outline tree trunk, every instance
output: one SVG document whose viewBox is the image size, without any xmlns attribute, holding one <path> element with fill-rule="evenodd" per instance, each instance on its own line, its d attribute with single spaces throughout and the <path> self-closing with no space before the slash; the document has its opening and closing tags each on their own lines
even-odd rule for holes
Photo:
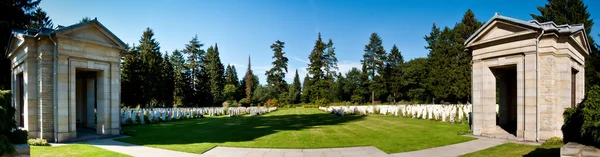
<svg viewBox="0 0 600 157">
<path fill-rule="evenodd" d="M 372 101 L 372 105 L 374 105 L 374 91 L 372 91 L 371 99 Z"/>
</svg>

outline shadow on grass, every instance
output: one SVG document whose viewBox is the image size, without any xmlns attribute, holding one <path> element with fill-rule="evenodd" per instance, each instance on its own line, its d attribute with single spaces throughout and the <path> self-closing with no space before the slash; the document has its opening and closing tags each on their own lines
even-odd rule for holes
<svg viewBox="0 0 600 157">
<path fill-rule="evenodd" d="M 551 148 L 539 147 L 532 151 L 527 154 L 523 155 L 525 157 L 549 157 L 560 156 L 560 147 L 556 148 Z"/>
<path fill-rule="evenodd" d="M 145 145 L 156 144 L 162 145 L 175 144 L 210 143 L 236 142 L 249 141 L 281 131 L 290 130 L 300 130 L 314 127 L 339 124 L 363 119 L 363 116 L 349 115 L 341 117 L 325 113 L 316 113 L 312 114 L 267 115 L 252 117 L 214 117 L 181 121 L 138 126 L 124 127 L 125 130 L 135 130 L 136 135 L 128 138 L 119 139 L 119 141 Z"/>
</svg>

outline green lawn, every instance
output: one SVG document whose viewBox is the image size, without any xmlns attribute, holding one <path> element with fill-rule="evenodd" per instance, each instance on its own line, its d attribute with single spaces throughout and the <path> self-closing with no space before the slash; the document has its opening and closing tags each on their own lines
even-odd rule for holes
<svg viewBox="0 0 600 157">
<path fill-rule="evenodd" d="M 30 146 L 30 156 L 39 157 L 52 157 L 59 156 L 80 157 L 99 157 L 103 156 L 118 157 L 129 157 L 126 155 L 110 151 L 100 148 L 86 144 L 69 144 L 71 145 L 57 146 Z"/>
<path fill-rule="evenodd" d="M 521 144 L 511 143 L 507 143 L 501 145 L 490 148 L 475 152 L 464 155 L 462 157 L 496 157 L 494 156 L 503 157 L 519 157 L 523 156 L 542 157 L 547 157 L 560 156 L 560 146 L 536 146 Z"/>
<path fill-rule="evenodd" d="M 215 117 L 164 123 L 126 127 L 124 129 L 136 131 L 136 136 L 120 139 L 120 141 L 153 147 L 193 153 L 202 153 L 218 145 L 222 146 L 276 148 L 326 148 L 360 146 L 374 146 L 388 153 L 395 153 L 423 149 L 469 141 L 474 138 L 457 135 L 458 131 L 468 130 L 468 125 L 458 124 L 451 124 L 433 121 L 410 119 L 391 116 L 373 115 L 364 116 L 348 115 L 341 117 L 326 113 L 313 108 L 309 109 L 300 108 L 288 109 L 283 108 L 278 111 L 255 117 L 244 116 L 240 117 Z"/>
</svg>

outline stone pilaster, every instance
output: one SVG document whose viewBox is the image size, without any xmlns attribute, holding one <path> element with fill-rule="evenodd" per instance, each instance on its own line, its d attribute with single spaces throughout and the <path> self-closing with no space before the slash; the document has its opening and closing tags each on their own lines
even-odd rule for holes
<svg viewBox="0 0 600 157">
<path fill-rule="evenodd" d="M 479 60 L 473 60 L 472 69 L 472 96 L 473 110 L 472 114 L 471 125 L 472 131 L 474 135 L 481 135 L 482 133 L 482 119 L 478 116 L 482 114 L 483 105 L 482 107 L 481 103 L 482 105 L 481 93 L 483 89 L 482 88 L 483 85 L 482 76 L 483 61 Z"/>
<path fill-rule="evenodd" d="M 54 79 L 53 70 L 53 47 L 52 43 L 48 42 L 40 43 L 38 50 L 37 70 L 38 74 L 37 80 L 38 90 L 38 99 L 40 119 L 39 121 L 40 131 L 40 137 L 46 139 L 50 141 L 54 141 L 54 105 L 53 98 L 54 90 L 53 77 Z"/>
<path fill-rule="evenodd" d="M 478 61 L 473 63 L 473 77 L 473 88 L 472 86 L 473 92 L 473 118 L 472 122 L 473 134 L 476 135 L 489 134 L 494 132 L 496 123 L 496 107 L 495 92 L 496 83 L 494 75 L 489 67 L 487 66 L 485 61 Z"/>
<path fill-rule="evenodd" d="M 25 114 L 26 114 L 24 118 L 25 124 L 25 128 L 28 132 L 30 138 L 37 138 L 40 136 L 39 117 L 40 117 L 39 112 L 38 98 L 37 81 L 36 83 L 37 75 L 37 62 L 35 59 L 35 53 L 29 51 L 28 58 L 25 62 L 24 60 L 25 67 L 23 71 L 23 75 L 24 85 L 23 84 L 25 106 L 24 110 Z"/>
<path fill-rule="evenodd" d="M 110 101 L 110 125 L 111 123 L 110 129 L 111 127 L 110 134 L 113 135 L 119 135 L 120 133 L 120 115 L 119 117 L 120 110 L 119 112 L 120 106 L 120 64 L 118 63 L 111 63 L 110 66 Z"/>
<path fill-rule="evenodd" d="M 69 61 L 68 56 L 58 55 L 58 71 L 57 76 L 58 76 L 57 80 L 58 88 L 57 105 L 58 109 L 56 119 L 57 117 L 58 124 L 56 124 L 58 131 L 57 129 L 58 140 L 61 141 L 76 137 L 76 134 L 71 134 L 70 131 L 73 130 L 74 132 L 74 128 L 70 128 L 69 121 L 75 121 L 74 117 L 70 117 L 70 113 L 76 111 L 70 107 L 70 103 L 75 101 L 74 96 L 72 97 L 69 96 L 70 93 L 75 93 L 75 88 L 69 86 L 69 82 L 75 82 L 75 78 L 70 78 L 72 73 L 74 77 L 75 69 L 69 69 Z"/>
<path fill-rule="evenodd" d="M 524 127 L 525 129 L 524 122 L 524 116 L 525 96 L 525 79 L 524 81 L 525 75 L 525 63 L 523 62 L 524 58 L 525 57 L 523 57 L 518 60 L 522 60 L 517 64 L 517 104 L 517 124 L 516 137 L 520 138 L 522 139 L 524 135 Z"/>
<path fill-rule="evenodd" d="M 536 90 L 537 85 L 536 78 L 536 56 L 535 52 L 525 53 L 524 62 L 524 91 L 525 89 L 524 96 L 524 130 L 523 139 L 529 141 L 536 141 L 536 133 L 537 129 L 536 124 L 537 120 L 536 95 L 537 97 Z"/>
<path fill-rule="evenodd" d="M 540 55 L 540 78 L 544 78 L 539 80 L 539 113 L 539 133 L 540 139 L 547 139 L 551 137 L 555 136 L 554 132 L 557 128 L 560 129 L 560 126 L 556 127 L 555 114 L 558 110 L 557 104 L 560 99 L 559 95 L 560 83 L 560 73 L 557 73 L 557 57 L 554 55 Z"/>
</svg>

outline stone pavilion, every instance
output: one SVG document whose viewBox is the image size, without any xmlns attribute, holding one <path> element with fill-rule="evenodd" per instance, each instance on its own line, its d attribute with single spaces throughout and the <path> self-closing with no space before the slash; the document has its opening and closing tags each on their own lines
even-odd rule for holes
<svg viewBox="0 0 600 157">
<path fill-rule="evenodd" d="M 90 21 L 65 27 L 59 26 L 54 29 L 43 28 L 36 30 L 13 30 L 9 42 L 7 55 L 11 61 L 11 89 L 13 93 L 13 104 L 17 110 L 16 119 L 18 125 L 29 132 L 29 138 L 41 138 L 56 142 L 62 142 L 71 140 L 83 135 L 83 131 L 87 130 L 86 134 L 107 135 L 120 135 L 119 111 L 120 103 L 120 59 L 126 49 L 126 44 L 103 25 L 95 19 Z"/>
<path fill-rule="evenodd" d="M 474 135 L 515 138 L 519 140 L 532 141 L 539 141 L 554 137 L 562 137 L 561 127 L 563 123 L 563 111 L 574 106 L 582 101 L 584 94 L 584 76 L 585 58 L 589 55 L 590 48 L 584 26 L 580 24 L 566 25 L 558 25 L 552 22 L 524 21 L 496 14 L 480 28 L 464 43 L 468 51 L 472 52 L 472 98 L 473 102 L 472 117 L 472 130 Z"/>
</svg>

